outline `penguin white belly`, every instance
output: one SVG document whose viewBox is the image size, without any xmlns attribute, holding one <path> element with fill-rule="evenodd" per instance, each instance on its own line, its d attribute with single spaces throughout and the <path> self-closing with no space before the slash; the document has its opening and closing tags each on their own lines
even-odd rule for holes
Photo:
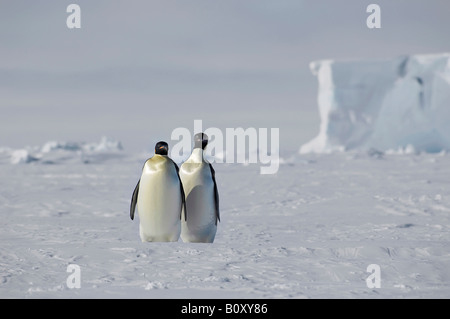
<svg viewBox="0 0 450 319">
<path fill-rule="evenodd" d="M 154 165 L 145 164 L 140 181 L 137 205 L 140 222 L 140 237 L 143 242 L 157 242 L 178 241 L 181 231 L 181 223 L 180 219 L 182 200 L 179 181 L 175 168 L 169 167 L 172 163 L 166 162 L 157 165 L 156 170 Z"/>
<path fill-rule="evenodd" d="M 209 166 L 205 163 L 184 163 L 180 169 L 180 177 L 183 183 L 186 199 L 187 219 L 183 217 L 181 223 L 181 237 L 184 242 L 194 242 L 213 243 L 216 234 L 217 228 L 215 209 L 214 187 Z"/>
</svg>

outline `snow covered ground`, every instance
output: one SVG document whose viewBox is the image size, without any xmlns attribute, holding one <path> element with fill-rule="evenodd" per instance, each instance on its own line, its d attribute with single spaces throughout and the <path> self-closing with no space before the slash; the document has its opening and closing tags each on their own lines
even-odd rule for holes
<svg viewBox="0 0 450 319">
<path fill-rule="evenodd" d="M 328 154 L 294 154 L 285 158 L 276 175 L 260 175 L 258 164 L 215 164 L 216 176 L 219 187 L 222 218 L 214 244 L 158 243 L 142 243 L 138 236 L 138 220 L 129 219 L 129 206 L 132 192 L 147 154 L 127 154 L 119 145 L 103 140 L 99 145 L 113 145 L 105 148 L 53 143 L 37 149 L 38 153 L 22 150 L 22 157 L 13 150 L 1 148 L 0 156 L 0 298 L 351 298 L 450 298 L 450 188 L 450 156 L 446 154 L 403 154 L 360 151 Z M 366 281 L 370 274 L 366 268 L 373 263 L 380 266 L 381 288 L 368 288 Z M 81 287 L 70 289 L 65 282 L 71 274 L 66 269 L 71 263 L 80 266 Z M 33 160 L 27 160 L 26 151 Z"/>
</svg>

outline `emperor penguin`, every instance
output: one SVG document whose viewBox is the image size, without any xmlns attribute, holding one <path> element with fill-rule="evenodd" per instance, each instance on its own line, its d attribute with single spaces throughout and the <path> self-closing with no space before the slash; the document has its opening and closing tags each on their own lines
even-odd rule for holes
<svg viewBox="0 0 450 319">
<path fill-rule="evenodd" d="M 183 209 L 185 206 L 185 195 L 177 164 L 168 156 L 168 143 L 161 141 L 155 145 L 155 155 L 148 159 L 145 163 L 143 167 L 141 176 L 133 192 L 130 208 L 130 216 L 133 221 L 136 207 L 137 207 L 140 221 L 139 231 L 142 242 L 175 242 L 179 240 L 181 229 L 181 217 Z"/>
<path fill-rule="evenodd" d="M 208 243 L 213 243 L 216 235 L 218 221 L 220 221 L 218 188 L 215 177 L 215 171 L 210 163 L 204 158 L 204 150 L 208 143 L 208 138 L 206 134 L 202 133 L 197 133 L 194 138 L 194 148 L 189 158 L 180 166 L 180 176 L 184 189 L 186 197 L 186 207 L 189 214 L 189 219 L 182 218 L 181 226 L 181 239 L 185 242 Z M 183 211 L 184 215 L 187 212 Z"/>
</svg>

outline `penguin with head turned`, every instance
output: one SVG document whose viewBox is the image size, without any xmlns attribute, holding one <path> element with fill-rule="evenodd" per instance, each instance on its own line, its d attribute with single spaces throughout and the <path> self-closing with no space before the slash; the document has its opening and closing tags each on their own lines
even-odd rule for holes
<svg viewBox="0 0 450 319">
<path fill-rule="evenodd" d="M 168 155 L 168 144 L 163 141 L 156 143 L 155 150 L 155 154 L 145 162 L 140 179 L 135 188 L 132 197 L 130 208 L 130 216 L 133 221 L 136 207 L 137 208 L 140 221 L 139 231 L 142 242 L 171 242 L 178 241 L 181 233 L 181 217 L 183 209 L 185 206 L 185 195 L 182 183 L 179 174 L 179 169 L 175 162 Z"/>
<path fill-rule="evenodd" d="M 190 156 L 180 167 L 180 176 L 184 189 L 186 197 L 186 207 L 189 214 L 189 219 L 182 218 L 181 225 L 181 239 L 185 242 L 208 243 L 213 243 L 216 235 L 217 225 L 220 220 L 219 205 L 219 198 L 218 189 L 215 176 L 215 171 L 210 163 L 204 158 L 204 150 L 208 143 L 208 136 L 203 133 L 197 133 L 194 138 L 194 147 Z M 183 215 L 187 212 L 183 210 Z"/>
</svg>

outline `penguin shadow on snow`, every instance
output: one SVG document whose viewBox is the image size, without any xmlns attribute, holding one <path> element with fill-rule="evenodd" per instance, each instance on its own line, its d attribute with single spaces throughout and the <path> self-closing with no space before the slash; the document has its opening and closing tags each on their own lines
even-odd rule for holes
<svg viewBox="0 0 450 319">
<path fill-rule="evenodd" d="M 182 242 L 203 243 L 213 243 L 217 230 L 217 225 L 220 220 L 218 188 L 215 177 L 215 172 L 211 164 L 204 158 L 204 151 L 208 143 L 208 136 L 203 133 L 199 133 L 194 136 L 194 147 L 190 156 L 180 167 L 168 156 L 168 145 L 165 141 L 158 142 L 155 146 L 155 155 L 147 160 L 144 165 L 141 176 L 133 192 L 130 208 L 130 217 L 133 221 L 136 208 L 140 219 L 139 231 L 142 242 L 177 242 L 181 236 Z"/>
</svg>

